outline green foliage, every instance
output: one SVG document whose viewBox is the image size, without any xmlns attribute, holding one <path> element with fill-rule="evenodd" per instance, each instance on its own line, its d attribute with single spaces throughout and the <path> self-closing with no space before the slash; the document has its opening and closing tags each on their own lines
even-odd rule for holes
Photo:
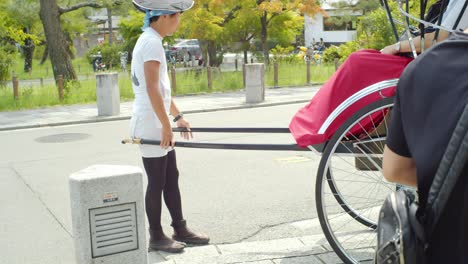
<svg viewBox="0 0 468 264">
<path fill-rule="evenodd" d="M 10 75 L 10 70 L 14 63 L 14 50 L 11 49 L 11 46 L 3 46 L 1 47 L 0 48 L 0 86 L 6 81 L 9 79 Z"/>
<path fill-rule="evenodd" d="M 119 24 L 119 31 L 122 36 L 124 40 L 124 44 L 123 49 L 131 54 L 136 43 L 138 39 L 142 32 L 143 21 L 144 15 L 142 12 L 138 12 L 130 9 L 128 17 L 121 20 Z"/>
<path fill-rule="evenodd" d="M 94 58 L 93 56 L 98 54 L 98 52 L 101 52 L 102 58 L 102 62 L 106 65 L 113 65 L 114 67 L 120 64 L 120 57 L 119 52 L 123 51 L 123 46 L 121 45 L 115 45 L 117 44 L 109 45 L 108 43 L 104 43 L 104 44 L 96 46 L 92 48 L 86 53 L 86 57 L 89 63 L 91 64 Z"/>
<path fill-rule="evenodd" d="M 339 59 L 340 62 L 344 62 L 349 56 L 352 53 L 359 50 L 361 48 L 360 47 L 356 41 L 351 41 L 346 43 L 339 46 L 335 46 L 333 45 L 328 48 L 325 50 L 322 58 L 325 63 L 332 63 L 336 60 L 334 59 Z"/>
<path fill-rule="evenodd" d="M 288 62 L 278 64 L 278 84 L 280 87 L 297 86 L 301 86 L 307 84 L 307 65 L 303 60 L 297 64 L 296 62 L 290 63 L 286 63 Z M 311 83 L 323 83 L 330 78 L 334 72 L 334 65 L 325 65 L 323 64 L 319 66 L 315 65 L 311 65 L 310 71 L 311 77 Z M 270 64 L 267 69 L 265 76 L 265 81 L 267 86 L 274 86 L 274 77 L 273 64 Z"/>
<path fill-rule="evenodd" d="M 22 33 L 22 31 L 17 22 L 10 17 L 6 10 L 6 9 L 10 3 L 9 1 L 7 2 L 0 2 L 0 17 L 3 19 L 0 19 L 0 85 L 6 81 L 10 76 L 10 71 L 13 65 L 16 51 L 15 42 L 19 42 L 24 40 Z"/>
<path fill-rule="evenodd" d="M 20 97 L 17 101 L 13 99 L 13 93 L 12 89 L 0 89 L 0 111 L 9 111 L 23 109 L 29 109 L 47 106 L 58 105 L 64 105 L 90 103 L 95 102 L 96 98 L 96 79 L 91 75 L 85 80 L 81 80 L 78 82 L 67 82 L 65 88 L 65 96 L 63 101 L 59 101 L 57 87 L 53 84 L 45 83 L 44 87 L 36 86 L 26 86 L 20 83 Z M 234 71 L 222 72 L 218 69 L 212 67 L 212 82 L 213 86 L 212 90 L 208 90 L 206 68 L 177 72 L 177 89 L 175 95 L 238 90 L 243 88 L 242 70 Z M 306 84 L 306 73 L 307 65 L 302 61 L 299 63 L 280 63 L 278 79 L 280 86 L 294 86 Z M 311 66 L 311 79 L 313 83 L 322 82 L 326 81 L 334 72 L 333 66 L 329 65 L 322 65 L 320 66 Z M 131 79 L 128 73 L 121 73 L 119 76 L 120 97 L 122 101 L 127 101 L 133 99 L 133 95 Z M 274 86 L 272 65 L 267 69 L 265 80 L 268 86 Z"/>
<path fill-rule="evenodd" d="M 325 50 L 323 57 L 325 62 L 333 62 L 336 57 L 342 62 L 352 53 L 360 49 L 375 49 L 380 50 L 386 46 L 396 42 L 395 37 L 386 13 L 383 8 L 379 8 L 366 13 L 358 19 L 357 30 L 357 39 L 339 46 L 340 47 L 332 46 Z M 418 1 L 410 1 L 410 12 L 413 16 L 419 17 L 420 6 Z M 396 3 L 390 0 L 389 4 L 391 11 L 395 19 L 401 19 Z M 399 33 L 403 32 L 402 26 L 397 25 L 397 32 Z M 434 0 L 430 0 L 428 6 L 435 1 Z M 360 3 L 365 4 L 361 0 Z M 417 26 L 415 23 L 413 26 Z"/>
<path fill-rule="evenodd" d="M 377 9 L 364 16 L 360 17 L 357 28 L 357 40 L 360 46 L 363 48 L 380 49 L 395 42 L 395 38 L 391 28 L 391 25 L 384 10 L 382 9 Z"/>
<path fill-rule="evenodd" d="M 341 58 L 339 54 L 339 47 L 334 45 L 329 46 L 324 52 L 322 56 L 322 60 L 326 63 L 333 63 L 336 58 L 339 59 Z"/>
<path fill-rule="evenodd" d="M 339 46 L 338 53 L 340 57 L 340 62 L 342 62 L 347 58 L 348 58 L 350 54 L 360 49 L 360 47 L 356 41 L 350 41 L 352 42 L 348 42 Z"/>
<path fill-rule="evenodd" d="M 46 46 L 44 45 L 36 45 L 35 48 L 33 56 L 33 59 L 38 60 L 42 59 L 42 56 L 45 50 Z"/>
<path fill-rule="evenodd" d="M 279 45 L 284 46 L 289 45 L 294 42 L 297 35 L 301 35 L 304 25 L 304 17 L 297 14 L 291 11 L 289 12 L 285 12 L 279 15 L 274 17 L 271 21 L 269 27 L 269 33 L 270 37 L 276 41 Z"/>
<path fill-rule="evenodd" d="M 272 60 L 273 62 L 277 62 L 284 63 L 282 62 L 291 63 L 299 63 L 303 61 L 303 59 L 302 58 L 297 56 L 297 54 L 293 53 L 294 49 L 294 47 L 290 46 L 286 47 L 282 47 L 278 44 L 275 48 L 271 49 L 271 53 L 273 56 Z"/>
<path fill-rule="evenodd" d="M 261 29 L 259 21 L 261 20 L 257 12 L 250 6 L 243 6 L 242 9 L 237 12 L 235 17 L 226 24 L 225 24 L 222 38 L 229 44 L 232 46 L 232 50 L 236 52 L 238 51 L 251 50 L 251 48 L 249 40 L 254 36 L 259 36 Z"/>
<path fill-rule="evenodd" d="M 379 1 L 380 0 L 359 0 L 355 7 L 358 10 L 362 10 L 364 13 L 365 14 L 376 9 L 381 8 Z"/>
</svg>

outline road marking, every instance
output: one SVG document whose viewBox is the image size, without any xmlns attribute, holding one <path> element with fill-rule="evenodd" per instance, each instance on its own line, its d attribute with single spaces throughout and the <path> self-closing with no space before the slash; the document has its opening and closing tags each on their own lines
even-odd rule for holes
<svg viewBox="0 0 468 264">
<path fill-rule="evenodd" d="M 311 161 L 312 159 L 308 157 L 304 156 L 295 156 L 291 157 L 277 158 L 275 160 L 279 162 L 286 163 L 298 163 Z"/>
</svg>

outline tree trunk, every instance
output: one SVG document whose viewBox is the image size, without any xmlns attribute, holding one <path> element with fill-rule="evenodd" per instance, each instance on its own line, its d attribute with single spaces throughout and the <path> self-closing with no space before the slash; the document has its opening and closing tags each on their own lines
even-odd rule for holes
<svg viewBox="0 0 468 264">
<path fill-rule="evenodd" d="M 203 40 L 199 40 L 201 51 L 202 49 L 203 66 L 205 67 L 209 65 L 208 47 L 208 42 Z"/>
<path fill-rule="evenodd" d="M 248 64 L 248 50 L 245 49 L 243 52 L 244 54 L 244 64 Z"/>
<path fill-rule="evenodd" d="M 48 55 L 48 47 L 47 43 L 45 44 L 46 46 L 42 55 L 41 62 L 40 60 L 40 65 L 43 65 L 47 59 Z"/>
<path fill-rule="evenodd" d="M 67 51 L 68 44 L 61 27 L 59 7 L 58 6 L 56 0 L 40 0 L 40 12 L 39 12 L 43 25 L 47 43 L 47 47 L 53 70 L 55 79 L 56 81 L 58 75 L 62 75 L 65 80 L 76 80 L 77 78 L 75 71 L 72 65 L 70 57 Z"/>
<path fill-rule="evenodd" d="M 267 20 L 267 12 L 264 12 L 261 18 L 261 42 L 264 56 L 265 64 L 268 65 L 269 63 L 269 53 L 267 39 L 268 39 L 267 30 L 268 23 Z"/>
<path fill-rule="evenodd" d="M 30 72 L 32 69 L 33 55 L 35 47 L 35 46 L 31 40 L 29 39 L 25 41 L 25 45 L 26 44 L 23 48 L 24 56 L 24 71 L 26 72 Z"/>
<path fill-rule="evenodd" d="M 73 45 L 73 40 L 70 34 L 64 34 L 66 42 L 67 42 L 66 50 L 68 54 L 70 59 L 73 60 L 75 59 L 75 54 L 74 54 L 72 49 Z"/>
<path fill-rule="evenodd" d="M 113 28 L 112 21 L 112 12 L 111 8 L 107 7 L 109 8 L 105 8 L 107 9 L 108 25 L 109 29 L 108 35 L 109 33 L 109 45 L 112 45 L 113 40 L 112 36 L 113 32 L 112 26 Z"/>
<path fill-rule="evenodd" d="M 35 47 L 34 43 L 33 42 L 30 38 L 27 38 L 25 41 L 24 46 L 22 46 L 24 58 L 24 72 L 30 72 L 32 69 L 33 54 Z M 29 32 L 28 28 L 24 28 L 23 31 L 25 33 L 29 33 Z"/>
<path fill-rule="evenodd" d="M 209 60 L 209 66 L 213 67 L 217 67 L 220 65 L 219 60 L 217 56 L 217 52 L 216 45 L 214 41 L 208 41 L 208 47 L 207 45 Z"/>
</svg>

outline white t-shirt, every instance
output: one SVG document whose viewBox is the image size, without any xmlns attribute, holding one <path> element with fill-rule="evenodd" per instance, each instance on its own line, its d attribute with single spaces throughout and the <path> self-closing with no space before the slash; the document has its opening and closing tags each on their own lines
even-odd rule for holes
<svg viewBox="0 0 468 264">
<path fill-rule="evenodd" d="M 133 113 L 130 126 L 130 136 L 136 138 L 140 138 L 157 140 L 161 140 L 161 131 L 162 125 L 152 107 L 150 99 L 147 92 L 146 81 L 144 71 L 144 63 L 148 61 L 156 61 L 160 62 L 159 77 L 159 84 L 160 92 L 164 102 L 164 108 L 168 114 L 170 110 L 171 100 L 171 91 L 170 82 L 168 74 L 165 54 L 162 42 L 162 37 L 154 30 L 150 27 L 147 27 L 138 39 L 133 51 L 131 69 L 132 85 L 135 98 L 133 106 Z M 140 145 L 141 152 L 143 157 L 159 157 L 164 156 L 169 152 L 155 145 Z"/>
<path fill-rule="evenodd" d="M 464 5 L 466 0 L 450 0 L 446 10 L 442 18 L 442 26 L 448 29 L 452 29 L 456 22 Z M 466 8 L 456 28 L 456 30 L 465 30 L 468 26 L 468 8 Z"/>
</svg>

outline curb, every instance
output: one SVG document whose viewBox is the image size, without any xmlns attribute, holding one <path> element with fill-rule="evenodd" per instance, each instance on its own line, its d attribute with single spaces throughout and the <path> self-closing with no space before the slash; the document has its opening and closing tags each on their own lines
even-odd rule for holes
<svg viewBox="0 0 468 264">
<path fill-rule="evenodd" d="M 68 121 L 42 124 L 26 125 L 21 126 L 21 125 L 6 127 L 0 127 L 0 131 L 6 131 L 26 129 L 35 128 L 50 127 L 72 125 L 79 124 L 96 123 L 112 121 L 118 121 L 127 120 L 131 118 L 130 114 L 125 116 L 107 117 L 96 117 L 95 119 L 85 120 Z M 305 100 L 295 100 L 283 102 L 268 103 L 254 104 L 248 104 L 244 105 L 214 108 L 195 110 L 183 111 L 187 114 L 196 113 L 212 112 L 228 110 L 246 109 L 251 108 L 269 107 L 274 106 L 293 104 L 300 103 L 306 103 L 310 101 L 310 98 Z"/>
<path fill-rule="evenodd" d="M 285 238 L 260 241 L 256 241 L 228 244 L 217 244 L 198 247 L 187 247 L 184 253 L 180 254 L 173 254 L 157 251 L 150 251 L 149 256 L 149 263 L 154 264 L 158 263 L 165 264 L 235 264 L 250 263 L 254 264 L 268 263 L 270 264 L 283 262 L 292 264 L 307 263 L 328 263 L 331 261 L 335 263 L 340 262 L 338 258 L 327 245 L 324 235 L 313 235 L 311 236 Z"/>
</svg>

